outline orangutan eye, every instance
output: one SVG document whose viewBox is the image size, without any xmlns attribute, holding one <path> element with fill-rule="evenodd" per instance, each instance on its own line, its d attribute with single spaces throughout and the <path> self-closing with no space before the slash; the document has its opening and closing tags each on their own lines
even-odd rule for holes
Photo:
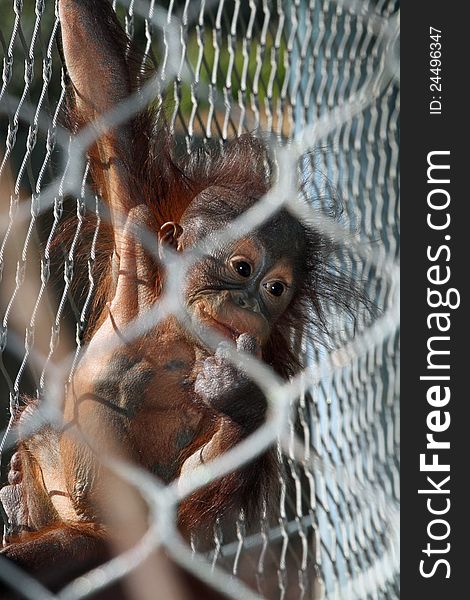
<svg viewBox="0 0 470 600">
<path fill-rule="evenodd" d="M 237 274 L 244 278 L 249 278 L 252 272 L 252 268 L 250 264 L 248 262 L 244 261 L 234 261 L 232 264 Z"/>
<path fill-rule="evenodd" d="M 275 281 L 273 282 L 269 282 L 264 284 L 265 289 L 272 295 L 278 297 L 282 295 L 285 289 L 285 288 L 284 284 L 279 281 Z"/>
</svg>

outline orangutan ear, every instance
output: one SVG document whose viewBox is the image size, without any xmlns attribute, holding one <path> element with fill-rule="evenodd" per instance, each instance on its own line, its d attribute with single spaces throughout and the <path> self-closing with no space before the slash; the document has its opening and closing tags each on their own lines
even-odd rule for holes
<svg viewBox="0 0 470 600">
<path fill-rule="evenodd" d="M 171 221 L 163 224 L 160 228 L 158 233 L 160 254 L 164 253 L 166 248 L 171 248 L 175 251 L 179 250 L 178 249 L 178 238 L 182 235 L 183 229 L 178 223 Z"/>
</svg>

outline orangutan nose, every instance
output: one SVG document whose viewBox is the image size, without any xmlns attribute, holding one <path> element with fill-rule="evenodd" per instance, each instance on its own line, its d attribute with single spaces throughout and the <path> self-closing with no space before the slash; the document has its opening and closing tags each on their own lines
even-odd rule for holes
<svg viewBox="0 0 470 600">
<path fill-rule="evenodd" d="M 245 309 L 258 313 L 262 312 L 258 300 L 246 292 L 244 291 L 235 291 L 231 293 L 233 301 L 239 306 Z"/>
</svg>

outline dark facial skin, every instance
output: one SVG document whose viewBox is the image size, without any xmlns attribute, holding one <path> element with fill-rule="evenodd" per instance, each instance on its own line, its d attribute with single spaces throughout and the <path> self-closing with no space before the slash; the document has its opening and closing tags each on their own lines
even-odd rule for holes
<svg viewBox="0 0 470 600">
<path fill-rule="evenodd" d="M 269 337 L 273 323 L 284 313 L 294 296 L 300 271 L 299 258 L 302 253 L 302 237 L 298 223 L 283 211 L 273 219 L 245 237 L 217 248 L 213 253 L 200 261 L 188 271 L 185 292 L 188 307 L 196 322 L 208 325 L 234 341 L 243 333 L 247 333 L 256 339 L 258 345 L 262 346 Z M 210 188 L 195 198 L 183 216 L 180 224 L 168 223 L 160 229 L 160 242 L 179 251 L 190 248 L 196 243 L 228 225 L 240 212 L 240 207 L 247 205 L 247 199 L 242 199 L 234 193 L 220 188 Z"/>
</svg>

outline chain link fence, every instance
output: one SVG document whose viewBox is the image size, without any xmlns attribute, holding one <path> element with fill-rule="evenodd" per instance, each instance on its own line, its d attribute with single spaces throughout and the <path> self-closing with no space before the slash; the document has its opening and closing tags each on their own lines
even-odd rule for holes
<svg viewBox="0 0 470 600">
<path fill-rule="evenodd" d="M 60 597 L 83 597 L 132 569 L 152 549 L 162 544 L 176 561 L 232 598 L 329 599 L 398 599 L 398 463 L 399 459 L 398 352 L 398 50 L 399 10 L 392 0 L 172 0 L 162 3 L 146 0 L 113 3 L 126 31 L 157 65 L 158 73 L 116 118 L 124 120 L 142 104 L 161 95 L 170 107 L 172 128 L 189 152 L 209 138 L 224 140 L 248 131 L 263 131 L 277 155 L 284 191 L 290 189 L 289 175 L 299 160 L 307 182 L 302 191 L 306 199 L 326 197 L 334 188 L 344 200 L 342 221 L 333 221 L 320 201 L 306 209 L 296 195 L 272 191 L 260 204 L 261 211 L 244 215 L 239 226 L 251 229 L 281 204 L 303 219 L 311 219 L 339 245 L 333 266 L 354 274 L 380 309 L 374 319 L 359 316 L 355 321 L 333 313 L 331 339 L 326 345 L 306 334 L 297 344 L 309 367 L 284 386 L 259 364 L 249 374 L 264 388 L 275 411 L 268 425 L 209 467 L 209 474 L 189 476 L 166 490 L 153 478 L 128 465 L 119 465 L 119 474 L 142 493 L 155 517 L 146 535 L 132 552 L 70 585 Z M 0 349 L 3 470 L 14 442 L 12 420 L 24 393 L 54 407 L 77 363 L 93 304 L 95 248 L 104 214 L 101 200 L 90 192 L 84 146 L 62 129 L 59 116 L 64 104 L 66 77 L 55 41 L 60 29 L 57 6 L 52 0 L 0 0 L 0 38 L 3 66 L 0 94 L 0 211 L 1 227 L 0 266 Z M 230 470 L 274 443 L 283 466 L 280 499 L 274 517 L 265 513 L 256 532 L 248 531 L 241 513 L 231 535 L 216 526 L 212 551 L 200 553 L 196 538 L 187 547 L 173 528 L 175 504 L 206 481 Z M 53 257 L 52 246 L 66 219 L 76 213 L 71 244 Z M 182 308 L 165 304 L 127 334 L 134 335 L 157 322 L 166 311 L 178 313 Z M 15 579 L 15 586 L 31 598 L 47 597 L 26 577 Z M 94 234 L 83 241 L 82 222 L 91 211 L 96 214 Z M 75 261 L 76 247 L 88 243 L 86 264 Z M 73 280 L 87 271 L 89 284 L 77 290 Z M 13 579 L 0 564 L 0 576 Z"/>
</svg>

